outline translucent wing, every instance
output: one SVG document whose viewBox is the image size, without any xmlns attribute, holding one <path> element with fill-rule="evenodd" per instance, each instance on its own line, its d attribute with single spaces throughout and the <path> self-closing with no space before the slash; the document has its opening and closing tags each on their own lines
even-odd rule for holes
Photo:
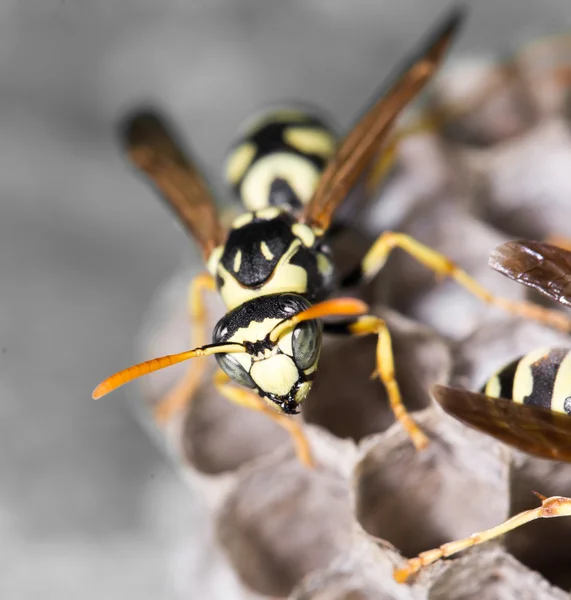
<svg viewBox="0 0 571 600">
<path fill-rule="evenodd" d="M 567 306 L 571 306 L 571 252 L 550 244 L 536 241 L 519 240 L 506 243 L 493 250 L 489 260 L 490 266 L 511 279 L 533 288 Z"/>
<path fill-rule="evenodd" d="M 433 32 L 422 46 L 406 63 L 391 80 L 389 85 L 383 85 L 372 104 L 341 143 L 335 155 L 328 164 L 312 198 L 304 210 L 301 220 L 325 230 L 330 224 L 334 212 L 369 165 L 389 133 L 392 125 L 401 111 L 422 89 L 431 78 L 442 61 L 454 35 L 463 21 L 464 11 L 456 7 Z"/>
<path fill-rule="evenodd" d="M 215 247 L 224 242 L 225 235 L 220 223 L 212 196 L 205 182 L 196 167 L 185 155 L 165 122 L 158 114 L 151 112 L 138 112 L 124 122 L 124 136 L 127 153 L 134 164 L 149 177 L 166 202 L 199 245 L 206 259 Z"/>
<path fill-rule="evenodd" d="M 522 451 L 539 457 L 571 462 L 571 417 L 561 413 L 557 413 L 541 407 L 520 404 L 503 398 L 495 398 L 461 389 L 439 386 L 433 386 L 432 394 L 445 411 L 463 423 Z"/>
</svg>

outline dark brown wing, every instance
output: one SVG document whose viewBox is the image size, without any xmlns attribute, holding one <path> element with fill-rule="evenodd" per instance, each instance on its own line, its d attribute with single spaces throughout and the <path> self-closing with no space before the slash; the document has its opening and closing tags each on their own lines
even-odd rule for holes
<svg viewBox="0 0 571 600">
<path fill-rule="evenodd" d="M 489 263 L 495 270 L 520 283 L 533 288 L 567 306 L 571 306 L 571 252 L 550 244 L 536 241 L 519 240 L 506 243 L 495 249 L 490 256 Z"/>
<path fill-rule="evenodd" d="M 126 150 L 133 163 L 146 174 L 159 191 L 164 199 L 199 245 L 206 259 L 215 247 L 224 242 L 225 235 L 220 223 L 212 196 L 204 180 L 194 164 L 183 153 L 164 120 L 157 113 L 147 111 L 136 113 L 126 120 L 123 127 Z"/>
<path fill-rule="evenodd" d="M 369 165 L 390 132 L 391 127 L 401 111 L 422 89 L 431 78 L 442 61 L 453 37 L 462 23 L 465 11 L 457 6 L 431 34 L 420 50 L 413 55 L 391 80 L 389 85 L 383 85 L 371 107 L 364 114 L 341 143 L 336 153 L 327 166 L 312 198 L 304 210 L 302 220 L 310 224 L 326 230 L 336 209 Z"/>
<path fill-rule="evenodd" d="M 551 411 L 545 408 L 521 404 L 502 398 L 492 398 L 485 395 L 464 390 L 437 385 L 432 388 L 433 396 L 445 411 L 468 426 L 472 427 L 522 451 L 539 457 L 571 462 L 571 416 Z"/>
</svg>

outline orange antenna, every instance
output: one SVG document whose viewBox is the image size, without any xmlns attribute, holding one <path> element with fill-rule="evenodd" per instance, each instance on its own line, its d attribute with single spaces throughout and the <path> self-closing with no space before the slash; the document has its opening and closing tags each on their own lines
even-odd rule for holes
<svg viewBox="0 0 571 600">
<path fill-rule="evenodd" d="M 270 334 L 270 340 L 275 343 L 289 329 L 291 329 L 301 322 L 329 316 L 340 316 L 344 315 L 349 316 L 366 314 L 368 311 L 368 305 L 358 299 L 345 297 L 328 300 L 318 303 L 290 318 L 281 322 L 273 328 Z"/>
<path fill-rule="evenodd" d="M 113 375 L 106 379 L 98 385 L 92 394 L 93 399 L 98 399 L 108 394 L 123 385 L 135 379 L 147 374 L 173 365 L 196 357 L 207 356 L 218 353 L 238 353 L 247 351 L 243 345 L 235 343 L 230 343 L 226 344 L 213 344 L 176 354 L 169 355 L 149 360 L 127 368 Z"/>
</svg>

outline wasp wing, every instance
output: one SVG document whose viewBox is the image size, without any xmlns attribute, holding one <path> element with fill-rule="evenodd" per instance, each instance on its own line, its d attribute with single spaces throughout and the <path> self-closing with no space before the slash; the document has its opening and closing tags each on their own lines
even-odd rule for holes
<svg viewBox="0 0 571 600">
<path fill-rule="evenodd" d="M 422 45 L 390 81 L 389 85 L 383 85 L 374 100 L 341 143 L 334 157 L 330 160 L 310 201 L 303 211 L 302 220 L 323 230 L 327 229 L 337 208 L 369 165 L 389 133 L 394 122 L 403 108 L 417 95 L 431 78 L 441 63 L 452 40 L 463 20 L 465 11 L 457 6 L 439 25 Z"/>
<path fill-rule="evenodd" d="M 203 178 L 191 160 L 184 154 L 164 119 L 154 111 L 137 112 L 124 121 L 123 130 L 127 154 L 135 165 L 144 172 L 159 191 L 166 202 L 199 245 L 206 259 L 215 247 L 223 243 L 225 237 L 212 196 Z"/>
<path fill-rule="evenodd" d="M 571 462 L 571 416 L 559 413 L 540 407 L 518 403 L 502 398 L 493 398 L 486 395 L 465 390 L 437 385 L 433 387 L 432 394 L 445 411 L 468 426 L 474 428 L 526 453 L 539 457 Z"/>
<path fill-rule="evenodd" d="M 571 252 L 557 246 L 542 242 L 522 240 L 507 242 L 495 249 L 490 256 L 489 263 L 491 267 L 513 280 L 535 289 L 566 306 L 571 306 Z"/>
</svg>

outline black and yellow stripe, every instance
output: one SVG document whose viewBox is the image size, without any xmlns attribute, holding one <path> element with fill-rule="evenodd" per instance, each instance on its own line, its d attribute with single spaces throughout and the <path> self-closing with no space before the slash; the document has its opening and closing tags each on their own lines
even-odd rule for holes
<svg viewBox="0 0 571 600">
<path fill-rule="evenodd" d="M 571 414 L 571 353 L 570 349 L 554 348 L 540 348 L 512 362 L 494 374 L 483 387 L 482 392 L 491 397 L 508 399 L 521 404 L 541 407 L 565 414 Z"/>
<path fill-rule="evenodd" d="M 305 111 L 287 109 L 267 112 L 248 126 L 229 152 L 226 162 L 226 180 L 248 210 L 260 210 L 269 206 L 277 206 L 297 211 L 308 202 L 329 159 L 336 150 L 337 140 L 330 126 L 320 117 Z"/>
</svg>

